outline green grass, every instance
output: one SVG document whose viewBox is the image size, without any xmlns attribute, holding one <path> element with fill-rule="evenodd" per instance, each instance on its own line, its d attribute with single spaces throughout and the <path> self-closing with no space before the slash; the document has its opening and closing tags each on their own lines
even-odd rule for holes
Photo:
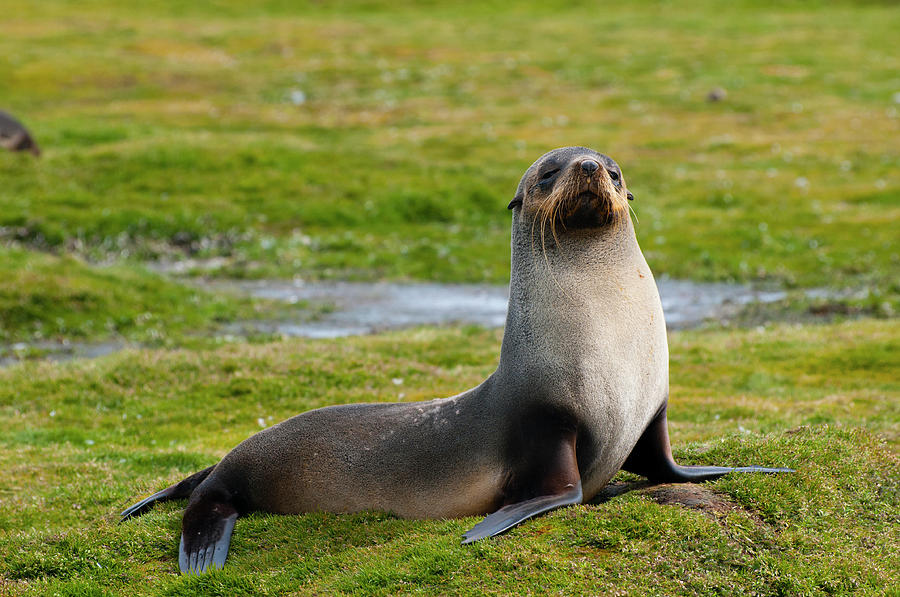
<svg viewBox="0 0 900 597">
<path fill-rule="evenodd" d="M 772 477 L 737 475 L 704 485 L 732 507 L 726 512 L 715 513 L 656 503 L 641 489 L 599 503 L 565 509 L 525 524 L 501 538 L 462 548 L 458 538 L 476 520 L 406 521 L 384 514 L 275 516 L 255 514 L 238 522 L 226 570 L 195 579 L 177 576 L 176 549 L 182 503 L 165 505 L 139 519 L 119 526 L 115 514 L 134 499 L 208 465 L 261 426 L 312 407 L 359 401 L 417 400 L 452 394 L 480 381 L 495 365 L 501 333 L 474 329 L 417 330 L 354 339 L 230 345 L 210 351 L 140 351 L 63 365 L 35 363 L 0 372 L 0 465 L 5 472 L 0 487 L 0 582 L 8 594 L 129 594 L 140 595 L 480 593 L 649 594 L 880 594 L 897 590 L 900 549 L 897 452 L 900 385 L 894 373 L 900 366 L 900 323 L 869 320 L 811 327 L 779 326 L 763 331 L 700 331 L 672 335 L 671 431 L 677 458 L 686 463 L 759 464 L 796 467 L 797 474 Z"/>
<path fill-rule="evenodd" d="M 7 4 L 0 30 L 0 104 L 26 119 L 45 149 L 44 160 L 0 154 L 0 226 L 29 248 L 76 248 L 89 256 L 128 255 L 144 258 L 184 250 L 231 257 L 225 274 L 357 278 L 409 278 L 505 282 L 508 274 L 508 201 L 525 166 L 543 152 L 559 145 L 585 144 L 609 153 L 621 163 L 636 198 L 640 240 L 655 271 L 678 277 L 769 282 L 803 286 L 865 285 L 895 298 L 900 277 L 896 224 L 900 214 L 897 139 L 900 127 L 895 99 L 900 58 L 892 50 L 900 14 L 887 4 L 779 3 L 760 8 L 750 3 L 630 3 L 608 10 L 578 3 L 489 4 L 402 5 L 393 9 L 369 2 L 297 8 L 285 3 L 194 3 L 187 9 L 168 2 L 144 2 L 136 6 L 101 1 Z M 715 85 L 729 90 L 724 102 L 708 103 L 704 95 Z M 306 95 L 301 106 L 289 101 L 296 90 Z"/>
<path fill-rule="evenodd" d="M 41 159 L 0 151 L 0 359 L 18 342 L 122 339 L 157 347 L 71 363 L 31 362 L 0 371 L 0 595 L 508 594 L 900 594 L 900 412 L 900 323 L 900 249 L 896 230 L 900 214 L 898 10 L 888 2 L 628 2 L 611 7 L 575 1 L 499 3 L 341 1 L 324 3 L 147 0 L 139 3 L 0 0 L 0 105 L 27 123 L 45 152 Z M 716 512 L 659 504 L 646 489 L 543 516 L 498 539 L 463 548 L 458 539 L 476 520 L 404 521 L 386 514 L 254 516 L 239 520 L 227 569 L 201 578 L 178 577 L 176 555 L 181 504 L 166 504 L 137 521 L 116 525 L 116 513 L 135 499 L 214 462 L 254 430 L 306 409 L 346 402 L 426 399 L 455 393 L 484 379 L 496 362 L 501 332 L 473 329 L 416 330 L 334 341 L 218 342 L 220 323 L 273 315 L 272 305 L 196 291 L 146 270 L 148 259 L 216 258 L 218 276 L 507 282 L 510 198 L 524 168 L 549 148 L 579 144 L 608 153 L 621 164 L 635 199 L 638 237 L 654 274 L 797 288 L 782 305 L 742 314 L 739 324 L 758 324 L 773 316 L 796 321 L 875 314 L 885 319 L 673 333 L 670 430 L 681 462 L 793 466 L 795 476 L 734 476 L 704 485 L 728 506 Z M 858 293 L 840 302 L 803 297 L 805 287 L 852 288 Z M 707 91 L 720 85 L 729 92 L 723 102 L 706 102 Z"/>
<path fill-rule="evenodd" d="M 211 333 L 223 322 L 256 317 L 266 304 L 228 296 L 215 296 L 183 286 L 141 269 L 120 266 L 92 267 L 71 256 L 57 256 L 0 247 L 0 336 L 0 345 L 14 341 L 94 340 L 98 338 L 115 337 L 150 344 L 167 344 L 184 341 L 187 334 Z"/>
</svg>

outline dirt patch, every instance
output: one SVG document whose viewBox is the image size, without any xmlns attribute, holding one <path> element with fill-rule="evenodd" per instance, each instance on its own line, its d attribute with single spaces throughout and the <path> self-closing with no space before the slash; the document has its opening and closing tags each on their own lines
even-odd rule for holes
<svg viewBox="0 0 900 597">
<path fill-rule="evenodd" d="M 755 514 L 746 510 L 741 506 L 731 501 L 725 496 L 700 485 L 689 483 L 681 483 L 677 484 L 670 484 L 654 485 L 643 489 L 642 493 L 662 505 L 676 505 L 700 511 L 716 518 L 735 512 L 740 512 L 749 516 L 757 526 L 764 526 L 765 522 Z"/>
<path fill-rule="evenodd" d="M 750 517 L 757 526 L 766 526 L 765 522 L 756 514 L 729 500 L 727 496 L 713 491 L 702 485 L 687 483 L 654 484 L 649 481 L 639 481 L 623 482 L 619 481 L 610 483 L 601 490 L 595 498 L 589 502 L 593 504 L 602 503 L 631 491 L 636 491 L 662 505 L 673 506 L 680 506 L 699 511 L 718 519 L 731 512 L 740 512 Z"/>
<path fill-rule="evenodd" d="M 644 490 L 645 494 L 658 503 L 665 505 L 681 505 L 693 509 L 718 513 L 725 513 L 740 510 L 740 507 L 727 501 L 721 496 L 701 486 L 692 484 L 667 484 L 650 487 Z"/>
</svg>

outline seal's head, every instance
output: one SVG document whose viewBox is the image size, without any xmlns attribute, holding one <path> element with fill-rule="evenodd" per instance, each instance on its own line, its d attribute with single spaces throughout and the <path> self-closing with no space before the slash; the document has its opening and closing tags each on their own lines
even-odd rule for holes
<svg viewBox="0 0 900 597">
<path fill-rule="evenodd" d="M 621 169 L 610 157 L 585 147 L 567 147 L 553 150 L 545 154 L 533 163 L 520 180 L 515 196 L 509 205 L 509 209 L 520 209 L 525 221 L 529 222 L 533 230 L 537 227 L 543 239 L 545 228 L 549 228 L 555 238 L 560 228 L 567 230 L 605 227 L 615 225 L 628 215 L 628 200 L 634 198 L 627 189 Z"/>
</svg>

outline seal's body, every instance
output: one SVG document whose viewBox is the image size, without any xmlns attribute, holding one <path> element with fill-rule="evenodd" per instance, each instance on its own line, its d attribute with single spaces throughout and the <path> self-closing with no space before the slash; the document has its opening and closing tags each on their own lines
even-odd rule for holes
<svg viewBox="0 0 900 597">
<path fill-rule="evenodd" d="M 523 176 L 513 202 L 512 264 L 509 306 L 499 366 L 483 384 L 452 398 L 406 404 L 365 404 L 324 408 L 298 415 L 248 438 L 217 464 L 139 502 L 123 513 L 124 519 L 142 513 L 156 501 L 190 497 L 184 518 L 179 560 L 183 573 L 223 565 L 236 516 L 254 510 L 281 513 L 380 510 L 411 518 L 456 517 L 494 512 L 465 535 L 464 544 L 499 533 L 538 513 L 594 497 L 621 467 L 663 482 L 712 479 L 734 470 L 775 472 L 781 469 L 677 466 L 671 458 L 664 414 L 668 395 L 668 359 L 665 324 L 656 285 L 637 243 L 626 205 L 631 196 L 616 162 L 585 147 L 553 150 L 535 162 Z"/>
</svg>

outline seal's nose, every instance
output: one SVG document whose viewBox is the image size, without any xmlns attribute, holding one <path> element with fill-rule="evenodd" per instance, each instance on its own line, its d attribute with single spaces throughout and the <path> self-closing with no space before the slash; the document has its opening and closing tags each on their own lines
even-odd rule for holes
<svg viewBox="0 0 900 597">
<path fill-rule="evenodd" d="M 581 167 L 584 172 L 589 176 L 590 176 L 599 169 L 599 164 L 594 160 L 590 159 L 586 159 L 581 163 Z"/>
</svg>

